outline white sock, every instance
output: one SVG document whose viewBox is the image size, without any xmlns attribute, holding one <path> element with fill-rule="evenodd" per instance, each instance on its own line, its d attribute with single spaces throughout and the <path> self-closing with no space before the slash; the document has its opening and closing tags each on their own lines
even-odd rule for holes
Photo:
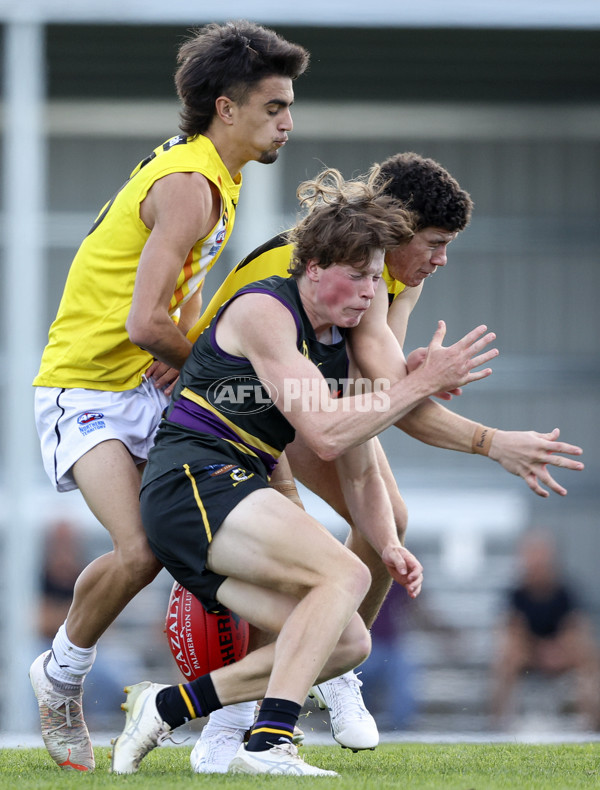
<svg viewBox="0 0 600 790">
<path fill-rule="evenodd" d="M 229 705 L 212 712 L 206 725 L 212 729 L 216 728 L 220 729 L 225 727 L 248 730 L 253 726 L 255 718 L 256 702 L 242 702 Z"/>
<path fill-rule="evenodd" d="M 82 648 L 75 645 L 68 638 L 64 623 L 59 629 L 53 641 L 51 657 L 46 667 L 46 672 L 51 679 L 59 684 L 65 684 L 71 686 L 80 686 L 93 664 L 96 654 L 96 645 L 89 648 Z"/>
</svg>

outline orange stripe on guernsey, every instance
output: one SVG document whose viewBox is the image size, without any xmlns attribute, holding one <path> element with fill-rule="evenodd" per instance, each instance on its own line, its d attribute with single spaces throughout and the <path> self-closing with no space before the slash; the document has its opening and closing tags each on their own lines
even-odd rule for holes
<svg viewBox="0 0 600 790">
<path fill-rule="evenodd" d="M 194 272 L 193 269 L 193 250 L 190 249 L 179 278 L 183 277 L 183 281 L 181 286 L 177 288 L 171 301 L 170 305 L 172 309 L 183 300 L 186 290 L 186 287 Z M 187 290 L 190 290 L 188 285 Z"/>
</svg>

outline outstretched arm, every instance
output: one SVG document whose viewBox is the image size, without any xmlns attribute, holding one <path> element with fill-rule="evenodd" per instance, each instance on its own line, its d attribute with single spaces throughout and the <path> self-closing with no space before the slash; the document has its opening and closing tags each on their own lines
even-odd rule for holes
<svg viewBox="0 0 600 790">
<path fill-rule="evenodd" d="M 396 422 L 396 426 L 418 440 L 436 447 L 469 453 L 488 455 L 510 473 L 522 477 L 533 492 L 543 497 L 550 495 L 543 485 L 563 497 L 568 492 L 550 475 L 549 466 L 578 471 L 583 469 L 585 465 L 575 458 L 565 458 L 563 454 L 578 456 L 582 454 L 581 447 L 558 441 L 559 429 L 546 434 L 529 431 L 505 431 L 488 428 L 449 410 L 439 403 L 427 398 Z M 373 380 L 387 376 L 400 378 L 407 375 L 407 367 L 399 344 L 387 321 L 387 302 L 380 291 L 358 326 L 351 331 L 350 342 L 353 357 L 363 376 Z M 416 370 L 427 353 L 421 348 L 417 363 L 410 368 Z"/>
<path fill-rule="evenodd" d="M 579 456 L 583 452 L 580 447 L 559 441 L 560 430 L 556 428 L 549 433 L 544 434 L 533 431 L 497 431 L 493 438 L 488 456 L 502 465 L 508 471 L 523 478 L 531 490 L 536 494 L 543 497 L 549 496 L 549 492 L 541 486 L 546 486 L 552 491 L 562 496 L 567 495 L 567 490 L 552 477 L 548 466 L 580 471 L 584 469 L 584 464 L 576 459 L 568 458 L 557 453 Z"/>
<path fill-rule="evenodd" d="M 508 431 L 486 427 L 450 411 L 438 403 L 428 399 L 395 424 L 414 438 L 430 445 L 446 449 L 489 456 L 510 473 L 522 477 L 532 491 L 543 498 L 550 494 L 543 486 L 564 497 L 568 491 L 551 476 L 549 466 L 577 471 L 584 469 L 584 464 L 576 458 L 569 458 L 559 454 L 579 456 L 584 452 L 580 447 L 564 442 L 558 441 L 560 432 L 558 428 L 549 433 L 539 433 L 535 431 Z"/>
<path fill-rule="evenodd" d="M 278 394 L 276 404 L 317 455 L 324 460 L 333 460 L 348 449 L 356 446 L 384 430 L 434 391 L 455 387 L 490 375 L 491 368 L 478 369 L 497 355 L 497 349 L 486 349 L 495 336 L 483 326 L 476 328 L 452 346 L 444 347 L 445 325 L 441 320 L 430 344 L 425 361 L 415 372 L 393 384 L 386 390 L 337 399 L 331 397 L 326 381 L 319 369 L 296 349 L 296 326 L 288 310 L 276 300 L 264 294 L 250 293 L 238 298 L 226 309 L 216 327 L 216 341 L 226 353 L 248 358 L 260 379 L 270 383 Z"/>
</svg>

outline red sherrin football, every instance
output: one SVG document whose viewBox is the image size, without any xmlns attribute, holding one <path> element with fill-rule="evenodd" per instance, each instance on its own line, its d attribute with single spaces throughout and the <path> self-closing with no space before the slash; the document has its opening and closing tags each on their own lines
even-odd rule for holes
<svg viewBox="0 0 600 790">
<path fill-rule="evenodd" d="M 213 614 L 207 612 L 197 598 L 175 581 L 172 588 L 167 612 L 165 629 L 170 649 L 179 668 L 186 680 L 190 681 L 200 676 L 241 659 L 247 654 L 249 624 L 228 610 L 222 614 Z"/>
</svg>

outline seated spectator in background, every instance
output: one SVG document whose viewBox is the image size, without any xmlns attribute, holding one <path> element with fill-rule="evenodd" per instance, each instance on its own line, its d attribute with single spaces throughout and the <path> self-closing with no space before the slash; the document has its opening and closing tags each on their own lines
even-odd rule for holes
<svg viewBox="0 0 600 790">
<path fill-rule="evenodd" d="M 45 536 L 42 566 L 40 576 L 40 594 L 38 614 L 38 633 L 44 642 L 53 637 L 57 629 L 64 621 L 72 601 L 74 584 L 85 564 L 84 552 L 79 532 L 68 520 L 60 519 L 49 525 Z"/>
<path fill-rule="evenodd" d="M 528 669 L 551 677 L 573 670 L 577 681 L 577 707 L 585 729 L 599 730 L 600 721 L 600 674 L 599 651 L 593 635 L 592 624 L 580 604 L 570 584 L 566 582 L 558 566 L 555 545 L 550 535 L 540 529 L 525 535 L 519 547 L 520 576 L 516 586 L 508 592 L 508 607 L 493 668 L 494 682 L 492 703 L 495 726 L 506 726 L 508 717 L 511 712 L 515 687 L 521 675 Z"/>
<path fill-rule="evenodd" d="M 64 518 L 49 523 L 46 530 L 40 571 L 37 628 L 40 644 L 38 652 L 51 640 L 59 627 L 65 621 L 72 602 L 75 582 L 87 563 L 84 540 L 80 526 Z M 116 662 L 106 655 L 95 663 L 89 676 L 88 689 L 90 718 L 98 726 L 112 727 L 120 717 L 117 712 L 122 698 L 122 684 L 118 675 Z M 120 657 L 120 664 L 124 663 L 126 658 Z"/>
</svg>

